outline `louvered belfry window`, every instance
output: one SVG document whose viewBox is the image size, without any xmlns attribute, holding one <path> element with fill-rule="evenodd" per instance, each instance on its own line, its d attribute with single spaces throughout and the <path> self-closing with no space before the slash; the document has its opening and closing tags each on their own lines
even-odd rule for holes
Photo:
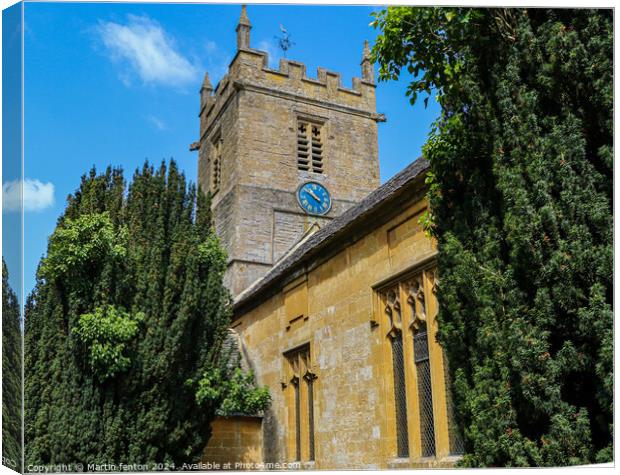
<svg viewBox="0 0 620 475">
<path fill-rule="evenodd" d="M 222 151 L 222 143 L 223 141 L 220 134 L 213 142 L 212 145 L 212 149 L 211 190 L 213 194 L 220 190 L 221 180 Z"/>
<path fill-rule="evenodd" d="M 316 173 L 323 173 L 323 136 L 322 125 L 299 119 L 297 129 L 297 161 L 298 169 L 304 171 L 308 171 Z"/>
</svg>

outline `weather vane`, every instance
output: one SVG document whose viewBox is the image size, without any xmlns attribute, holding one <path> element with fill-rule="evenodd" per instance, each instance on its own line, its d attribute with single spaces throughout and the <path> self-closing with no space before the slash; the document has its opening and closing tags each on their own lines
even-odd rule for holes
<svg viewBox="0 0 620 475">
<path fill-rule="evenodd" d="M 288 51 L 295 43 L 290 39 L 291 35 L 284 27 L 281 23 L 279 27 L 282 34 L 282 37 L 275 37 L 281 50 L 283 51 L 283 56 L 286 57 Z"/>
</svg>

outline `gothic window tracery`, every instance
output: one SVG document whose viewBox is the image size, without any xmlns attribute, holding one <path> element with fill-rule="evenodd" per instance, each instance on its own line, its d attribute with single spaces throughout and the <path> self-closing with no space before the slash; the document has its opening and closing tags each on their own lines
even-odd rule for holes
<svg viewBox="0 0 620 475">
<path fill-rule="evenodd" d="M 295 461 L 314 461 L 315 457 L 314 396 L 314 388 L 317 377 L 311 362 L 309 344 L 284 354 L 290 371 L 285 386 L 290 386 L 293 391 L 291 412 L 293 416 L 292 425 L 294 427 L 293 450 Z"/>
<path fill-rule="evenodd" d="M 425 324 L 426 320 L 426 305 L 423 287 L 423 280 L 421 274 L 405 284 L 408 294 L 407 301 L 410 306 L 412 318 L 409 326 L 414 330 L 417 330 L 421 324 Z"/>
<path fill-rule="evenodd" d="M 436 299 L 437 280 L 435 268 L 427 268 L 413 274 L 409 274 L 379 292 L 387 345 L 391 353 L 391 374 L 385 373 L 393 382 L 394 398 L 390 404 L 394 413 L 393 432 L 395 439 L 396 457 L 417 457 L 424 458 L 462 454 L 462 441 L 453 419 L 451 396 L 449 392 L 450 382 L 443 350 L 436 339 L 437 325 L 436 319 L 438 306 Z"/>
</svg>

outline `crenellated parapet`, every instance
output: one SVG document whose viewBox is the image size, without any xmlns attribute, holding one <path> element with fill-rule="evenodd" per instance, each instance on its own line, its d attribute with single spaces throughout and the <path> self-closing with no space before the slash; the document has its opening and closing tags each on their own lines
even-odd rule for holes
<svg viewBox="0 0 620 475">
<path fill-rule="evenodd" d="M 344 87 L 340 73 L 320 67 L 316 69 L 316 77 L 310 77 L 307 73 L 307 68 L 304 63 L 289 59 L 281 58 L 277 69 L 269 68 L 269 56 L 267 52 L 251 49 L 239 49 L 230 64 L 228 72 L 213 90 L 203 90 L 210 94 L 202 97 L 201 119 L 204 113 L 204 126 L 214 118 L 235 91 L 244 90 L 273 95 L 286 99 L 316 104 L 324 107 L 341 109 L 347 112 L 371 117 L 378 122 L 385 121 L 385 116 L 376 113 L 375 85 L 371 78 L 352 77 L 351 87 Z"/>
<path fill-rule="evenodd" d="M 363 110 L 375 112 L 375 85 L 372 80 L 354 77 L 351 86 L 347 87 L 343 85 L 340 73 L 329 70 L 321 67 L 317 68 L 316 77 L 309 77 L 305 63 L 284 58 L 280 60 L 278 69 L 269 68 L 269 57 L 267 52 L 256 50 L 239 50 L 230 65 L 230 75 L 235 79 L 266 88 L 307 96 L 315 99 L 359 108 Z"/>
<path fill-rule="evenodd" d="M 292 90 L 304 89 L 304 83 L 313 86 L 322 86 L 327 99 L 337 100 L 339 92 L 361 96 L 368 95 L 374 98 L 375 85 L 372 81 L 354 77 L 350 88 L 342 85 L 341 74 L 321 67 L 317 68 L 316 77 L 308 77 L 306 65 L 301 62 L 284 58 L 280 60 L 278 69 L 269 68 L 269 57 L 267 52 L 256 50 L 240 50 L 230 65 L 231 72 L 239 77 L 252 77 L 266 86 L 283 87 Z"/>
<path fill-rule="evenodd" d="M 206 75 L 201 92 L 201 139 L 209 130 L 211 125 L 235 93 L 242 90 L 266 94 L 293 101 L 367 117 L 377 122 L 385 121 L 385 116 L 376 112 L 374 70 L 370 57 L 368 42 L 364 43 L 361 65 L 361 77 L 353 77 L 350 87 L 343 85 L 340 73 L 319 67 L 314 77 L 309 76 L 304 63 L 284 58 L 280 60 L 277 69 L 271 68 L 268 53 L 250 47 L 250 33 L 251 27 L 246 8 L 242 8 L 237 30 L 237 53 L 231 62 L 227 73 L 213 90 Z"/>
</svg>

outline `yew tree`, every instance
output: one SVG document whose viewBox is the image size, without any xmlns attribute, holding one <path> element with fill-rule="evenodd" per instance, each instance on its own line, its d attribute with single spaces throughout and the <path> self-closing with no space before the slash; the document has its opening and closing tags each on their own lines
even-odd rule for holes
<svg viewBox="0 0 620 475">
<path fill-rule="evenodd" d="M 145 163 L 127 186 L 122 170 L 109 168 L 100 175 L 93 170 L 83 177 L 79 189 L 68 198 L 68 205 L 49 240 L 47 253 L 39 265 L 36 287 L 27 302 L 25 320 L 25 435 L 27 464 L 95 464 L 114 463 L 143 464 L 164 464 L 167 469 L 182 468 L 181 463 L 197 461 L 211 433 L 210 424 L 221 404 L 230 396 L 230 380 L 236 373 L 222 349 L 230 321 L 230 297 L 222 281 L 227 259 L 211 224 L 209 199 L 187 181 L 174 162 L 155 168 Z M 262 399 L 261 410 L 268 402 L 268 395 Z M 246 393 L 256 390 L 249 384 Z"/>
<path fill-rule="evenodd" d="M 466 453 L 461 463 L 468 466 L 548 466 L 610 461 L 612 457 L 613 371 L 613 198 L 613 14 L 612 10 L 425 8 L 394 7 L 375 14 L 374 26 L 381 30 L 373 50 L 383 80 L 397 79 L 404 69 L 414 76 L 406 91 L 412 103 L 435 93 L 442 110 L 423 150 L 431 165 L 428 183 L 432 211 L 426 222 L 438 242 L 440 339 L 451 367 L 456 414 L 465 439 Z"/>
<path fill-rule="evenodd" d="M 16 471 L 21 471 L 22 461 L 22 365 L 22 336 L 20 322 L 20 308 L 17 296 L 9 283 L 9 275 L 5 261 L 2 258 L 2 448 L 3 464 Z"/>
</svg>

